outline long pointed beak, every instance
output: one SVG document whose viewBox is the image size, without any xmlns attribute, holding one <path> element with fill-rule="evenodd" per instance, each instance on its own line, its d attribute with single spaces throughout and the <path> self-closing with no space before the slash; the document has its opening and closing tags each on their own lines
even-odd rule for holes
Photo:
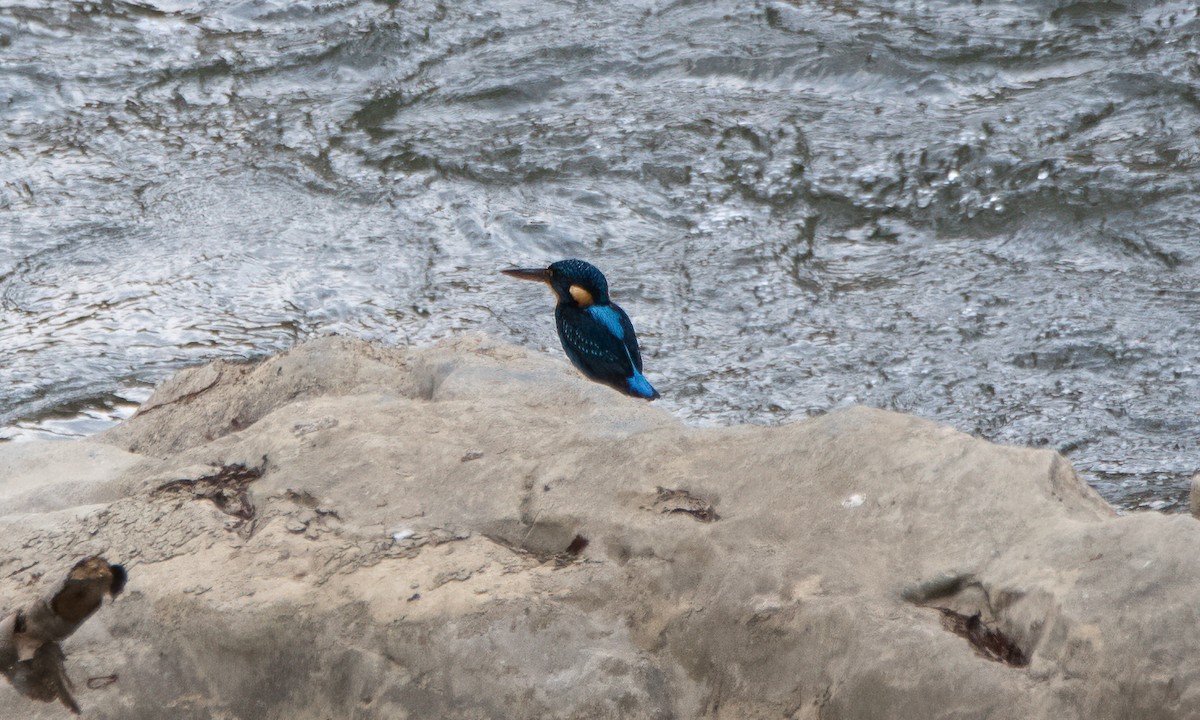
<svg viewBox="0 0 1200 720">
<path fill-rule="evenodd" d="M 512 268 L 501 270 L 503 274 L 520 279 L 541 282 L 549 282 L 549 268 Z"/>
</svg>

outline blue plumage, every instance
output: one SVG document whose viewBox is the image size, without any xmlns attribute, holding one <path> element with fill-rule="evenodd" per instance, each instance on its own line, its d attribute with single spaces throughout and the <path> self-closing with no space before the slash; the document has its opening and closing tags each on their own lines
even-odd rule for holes
<svg viewBox="0 0 1200 720">
<path fill-rule="evenodd" d="M 627 379 L 626 386 L 628 389 L 628 394 L 649 399 L 653 399 L 660 396 L 657 392 L 640 372 L 635 372 L 633 376 Z"/>
<path fill-rule="evenodd" d="M 622 321 L 623 311 L 611 304 L 603 306 L 593 305 L 587 308 L 587 312 L 617 338 L 623 341 L 625 336 L 625 332 Z M 629 324 L 627 316 L 624 320 L 625 324 Z"/>
<path fill-rule="evenodd" d="M 510 269 L 501 272 L 517 278 L 542 281 L 549 284 L 558 299 L 555 312 L 558 335 L 569 360 L 588 377 L 632 396 L 653 400 L 660 396 L 641 372 L 643 367 L 636 335 L 628 315 L 609 299 L 607 281 L 599 269 L 581 260 L 569 259 L 557 262 L 544 269 Z"/>
</svg>

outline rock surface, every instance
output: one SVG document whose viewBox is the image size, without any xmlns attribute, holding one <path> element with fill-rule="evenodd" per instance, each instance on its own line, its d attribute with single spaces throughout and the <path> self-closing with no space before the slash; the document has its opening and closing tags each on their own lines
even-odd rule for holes
<svg viewBox="0 0 1200 720">
<path fill-rule="evenodd" d="M 99 552 L 129 568 L 128 590 L 64 644 L 85 717 L 114 719 L 567 718 L 1180 718 L 1200 715 L 1200 653 L 1193 638 L 1200 592 L 1200 526 L 1191 516 L 1115 515 L 1054 452 L 996 446 L 916 418 L 857 407 L 784 427 L 690 428 L 657 407 L 581 380 L 565 363 L 475 336 L 422 349 L 390 349 L 343 338 L 323 338 L 255 365 L 216 364 L 181 372 L 125 424 L 91 441 L 0 446 L 0 608 L 14 608 L 79 558 Z M 0 718 L 63 718 L 60 706 L 33 704 L 0 685 Z"/>
</svg>

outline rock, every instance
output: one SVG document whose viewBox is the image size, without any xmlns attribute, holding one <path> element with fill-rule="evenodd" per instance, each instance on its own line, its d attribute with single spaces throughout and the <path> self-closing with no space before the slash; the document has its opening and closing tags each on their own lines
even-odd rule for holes
<svg viewBox="0 0 1200 720">
<path fill-rule="evenodd" d="M 133 488 L 122 481 L 125 472 L 142 460 L 140 456 L 110 445 L 90 442 L 44 441 L 0 446 L 0 512 L 11 514 L 27 512 L 47 512 L 77 505 L 111 502 L 127 494 Z"/>
<path fill-rule="evenodd" d="M 86 442 L 0 446 L 0 498 L 22 498 L 0 511 L 0 608 L 14 607 L 78 558 L 99 552 L 129 568 L 128 588 L 63 645 L 84 714 L 94 718 L 438 718 L 1184 718 L 1200 714 L 1200 654 L 1192 637 L 1200 579 L 1200 529 L 1193 517 L 1138 513 L 1119 517 L 1052 451 L 997 446 L 914 417 L 857 407 L 783 427 L 689 428 L 663 409 L 582 380 L 566 363 L 472 335 L 421 349 L 391 349 L 343 338 L 316 340 L 260 363 L 185 371 L 124 425 Z M 238 468 L 259 468 L 232 517 L 206 489 Z M 0 717 L 58 718 L 62 708 L 35 704 L 0 685 Z M 47 452 L 57 459 L 53 477 L 96 477 L 50 485 L 36 469 Z"/>
<path fill-rule="evenodd" d="M 1200 518 L 1200 473 L 1195 473 L 1191 480 L 1189 495 L 1190 512 L 1193 517 Z"/>
</svg>

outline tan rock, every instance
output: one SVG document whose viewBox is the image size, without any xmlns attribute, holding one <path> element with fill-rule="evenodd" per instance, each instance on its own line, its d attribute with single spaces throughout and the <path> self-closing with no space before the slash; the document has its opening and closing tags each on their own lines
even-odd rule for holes
<svg viewBox="0 0 1200 720">
<path fill-rule="evenodd" d="M 1189 501 L 1190 511 L 1193 517 L 1200 518 L 1200 473 L 1195 473 L 1191 480 L 1189 491 Z"/>
<path fill-rule="evenodd" d="M 123 426 L 65 452 L 59 472 L 100 472 L 103 502 L 87 482 L 60 483 L 34 503 L 28 469 L 35 445 L 0 447 L 0 498 L 25 497 L 21 511 L 0 510 L 0 608 L 14 606 L 38 588 L 38 577 L 98 551 L 129 569 L 128 590 L 64 644 L 75 682 L 118 673 L 118 682 L 76 696 L 91 718 L 754 718 L 1179 718 L 1200 715 L 1200 658 L 1192 632 L 1200 573 L 1200 533 L 1192 517 L 1139 514 L 1117 517 L 1054 452 L 997 446 L 913 417 L 857 407 L 785 427 L 689 428 L 663 409 L 580 379 L 565 362 L 472 336 L 419 350 L 390 349 L 342 338 L 321 339 L 257 364 L 184 371 Z M 60 717 L 61 708 L 36 705 L 0 686 L 0 717 Z M 89 471 L 91 453 L 112 465 Z"/>
<path fill-rule="evenodd" d="M 110 502 L 126 495 L 132 488 L 122 486 L 122 475 L 143 458 L 110 445 L 88 442 L 48 441 L 0 445 L 0 512 L 6 515 L 29 512 L 46 512 L 73 505 Z"/>
</svg>

